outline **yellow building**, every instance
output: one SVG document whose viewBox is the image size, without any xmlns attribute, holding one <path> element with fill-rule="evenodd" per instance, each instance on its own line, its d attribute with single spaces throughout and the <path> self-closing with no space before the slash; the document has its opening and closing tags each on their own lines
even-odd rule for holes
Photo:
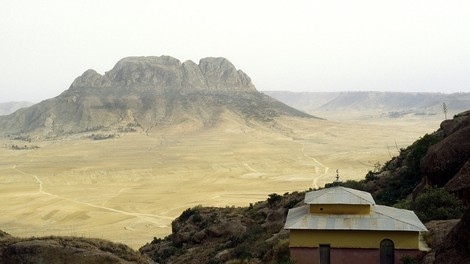
<svg viewBox="0 0 470 264">
<path fill-rule="evenodd" d="M 420 251 L 420 232 L 428 231 L 412 211 L 377 205 L 369 193 L 343 187 L 333 187 L 306 193 L 304 206 L 290 209 L 285 224 L 285 229 L 290 230 L 290 246 L 291 258 L 300 264 L 307 263 L 333 264 L 338 263 L 401 263 L 400 259 L 404 256 L 416 256 Z"/>
</svg>

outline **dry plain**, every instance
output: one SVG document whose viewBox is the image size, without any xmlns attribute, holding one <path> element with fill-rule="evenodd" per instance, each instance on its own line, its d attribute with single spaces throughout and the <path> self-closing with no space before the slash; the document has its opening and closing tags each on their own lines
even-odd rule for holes
<svg viewBox="0 0 470 264">
<path fill-rule="evenodd" d="M 112 139 L 98 141 L 81 136 L 27 143 L 37 145 L 39 149 L 13 150 L 7 147 L 12 144 L 26 144 L 4 138 L 0 140 L 0 199 L 0 229 L 17 236 L 69 235 L 102 238 L 124 243 L 134 248 L 138 248 L 156 237 L 162 237 L 171 233 L 171 221 L 187 208 L 198 205 L 209 206 L 245 206 L 260 200 L 265 200 L 270 193 L 283 193 L 319 187 L 333 180 L 338 168 L 342 179 L 361 179 L 378 162 L 382 163 L 398 153 L 398 148 L 405 147 L 424 134 L 434 132 L 439 126 L 440 120 L 436 117 L 413 117 L 396 119 L 344 119 L 318 120 L 281 118 L 275 130 L 259 126 L 247 126 L 236 121 L 224 122 L 212 128 L 190 129 L 179 128 L 122 134 Z"/>
</svg>

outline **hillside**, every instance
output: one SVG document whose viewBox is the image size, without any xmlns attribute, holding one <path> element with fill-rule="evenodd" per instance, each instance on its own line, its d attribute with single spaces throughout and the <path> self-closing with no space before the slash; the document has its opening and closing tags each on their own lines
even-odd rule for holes
<svg viewBox="0 0 470 264">
<path fill-rule="evenodd" d="M 172 234 L 163 239 L 157 238 L 140 249 L 141 253 L 148 256 L 159 263 L 227 263 L 231 260 L 244 260 L 248 263 L 275 263 L 289 260 L 288 247 L 288 232 L 282 229 L 288 209 L 292 208 L 303 201 L 305 192 L 295 192 L 282 195 L 271 194 L 268 199 L 245 207 L 228 207 L 224 208 L 202 207 L 188 208 L 172 223 Z"/>
<path fill-rule="evenodd" d="M 137 252 L 122 244 L 113 243 L 109 241 L 98 239 L 88 239 L 76 237 L 61 237 L 21 238 L 13 237 L 6 233 L 0 231 L 0 263 L 10 264 L 21 264 L 40 263 L 57 264 L 66 263 L 73 264 L 90 263 L 123 264 L 138 264 L 153 263 L 148 259 Z"/>
<path fill-rule="evenodd" d="M 206 263 L 226 263 L 231 260 L 249 263 L 289 263 L 288 242 L 288 233 L 282 229 L 288 209 L 303 203 L 303 192 L 295 192 L 282 195 L 271 194 L 267 200 L 241 208 L 222 208 L 196 207 L 185 210 L 172 224 L 172 234 L 163 239 L 156 238 L 139 251 L 160 263 L 198 263 L 202 260 Z M 468 150 L 470 137 L 466 131 L 470 126 L 470 111 L 457 115 L 454 119 L 443 122 L 440 129 L 431 135 L 426 135 L 405 149 L 402 149 L 401 153 L 375 172 L 371 172 L 361 181 L 346 181 L 340 185 L 370 191 L 379 204 L 393 204 L 413 196 L 436 200 L 424 200 L 425 208 L 433 219 L 447 219 L 457 216 L 462 216 L 462 210 L 452 211 L 462 205 L 452 195 L 439 189 L 431 195 L 429 190 L 419 186 L 431 180 L 431 186 L 455 186 L 448 190 L 458 195 L 463 202 L 468 203 L 469 180 L 468 167 L 470 156 L 459 151 L 453 152 L 442 159 L 438 158 L 440 154 L 449 153 L 445 148 L 456 149 L 448 142 L 459 141 L 462 148 Z M 468 263 L 470 249 L 467 238 L 470 234 L 470 210 L 468 208 L 461 221 L 438 222 L 432 221 L 426 225 L 430 231 L 429 240 L 433 250 L 424 258 L 425 263 Z M 456 174 L 445 180 L 438 174 L 430 174 L 426 159 L 445 161 L 459 161 L 452 163 L 446 162 Z M 451 212 L 451 214 L 440 214 L 441 210 Z M 418 216 L 423 217 L 422 211 L 417 211 Z M 416 205 L 421 199 L 415 198 Z M 425 206 L 438 206 L 432 209 Z M 413 207 L 408 209 L 421 210 Z M 455 181 L 467 183 L 455 183 Z"/>
<path fill-rule="evenodd" d="M 88 70 L 74 80 L 69 89 L 58 96 L 21 110 L 7 116 L 0 116 L 0 127 L 5 133 L 16 134 L 24 133 L 52 137 L 65 134 L 104 130 L 111 131 L 121 129 L 150 131 L 150 129 L 187 123 L 197 127 L 212 126 L 220 121 L 220 116 L 225 113 L 232 113 L 249 123 L 254 122 L 267 123 L 280 116 L 312 117 L 257 91 L 250 78 L 242 71 L 237 69 L 226 58 L 205 58 L 200 60 L 199 64 L 189 61 L 182 63 L 177 59 L 167 56 L 159 57 L 130 57 L 122 59 L 109 71 L 102 75 L 93 70 Z"/>
<path fill-rule="evenodd" d="M 424 116 L 443 115 L 443 102 L 447 105 L 448 117 L 467 110 L 470 103 L 470 93 L 457 93 L 453 94 L 431 93 L 380 92 L 367 91 L 361 92 L 302 92 L 272 91 L 264 91 L 262 92 L 286 104 L 311 114 L 323 117 L 338 116 L 350 117 L 395 118 L 410 116 Z"/>
</svg>

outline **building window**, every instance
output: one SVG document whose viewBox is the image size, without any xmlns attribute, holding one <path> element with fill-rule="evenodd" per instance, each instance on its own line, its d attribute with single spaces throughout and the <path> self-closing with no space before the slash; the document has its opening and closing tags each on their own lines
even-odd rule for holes
<svg viewBox="0 0 470 264">
<path fill-rule="evenodd" d="M 394 262 L 394 244 L 392 240 L 388 239 L 385 239 L 380 242 L 380 264 L 393 264 Z"/>
<path fill-rule="evenodd" d="M 330 264 L 330 245 L 328 244 L 320 244 L 319 251 L 320 249 L 320 264 Z"/>
</svg>

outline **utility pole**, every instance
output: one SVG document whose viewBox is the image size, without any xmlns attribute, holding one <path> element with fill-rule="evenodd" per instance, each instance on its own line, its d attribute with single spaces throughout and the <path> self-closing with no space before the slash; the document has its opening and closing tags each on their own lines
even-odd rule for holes
<svg viewBox="0 0 470 264">
<path fill-rule="evenodd" d="M 446 105 L 444 101 L 443 104 L 443 111 L 445 115 L 445 120 L 447 120 L 447 110 L 448 110 Z"/>
</svg>

